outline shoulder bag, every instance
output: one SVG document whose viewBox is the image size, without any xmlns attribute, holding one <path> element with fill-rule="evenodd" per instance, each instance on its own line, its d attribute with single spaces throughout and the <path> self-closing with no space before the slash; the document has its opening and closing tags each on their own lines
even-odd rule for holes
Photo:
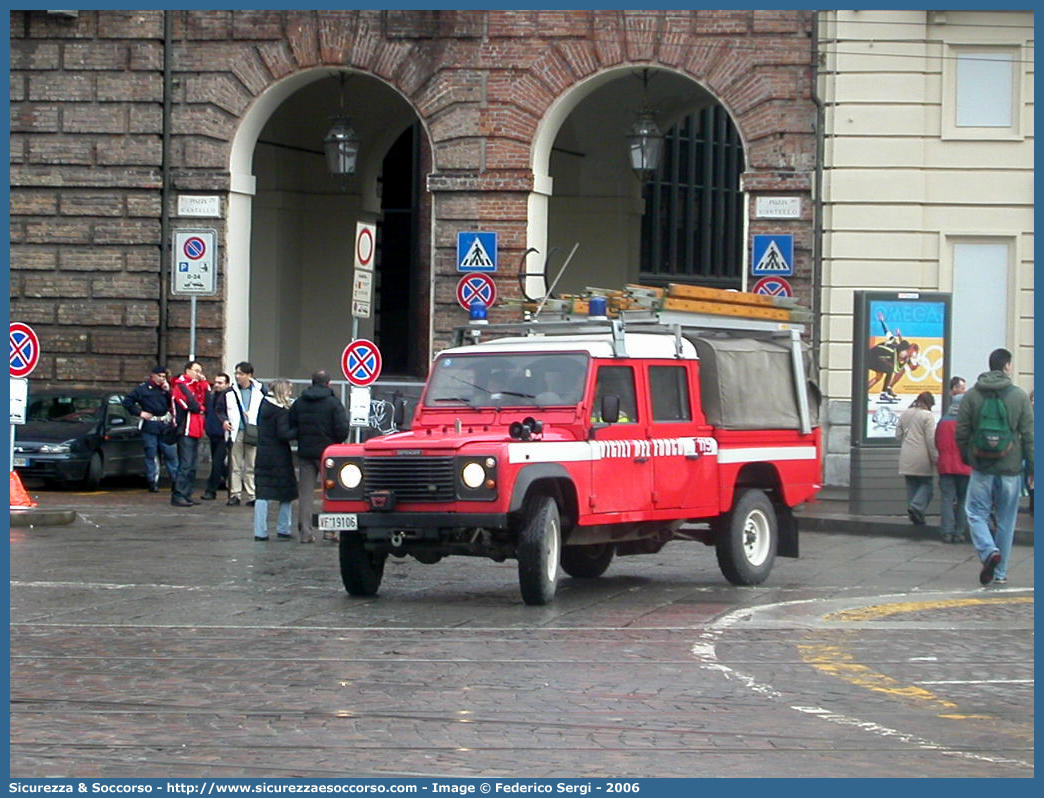
<svg viewBox="0 0 1044 798">
<path fill-rule="evenodd" d="M 244 445 L 257 446 L 259 439 L 259 434 L 258 425 L 250 423 L 246 421 L 247 417 L 240 399 L 239 393 L 233 390 L 233 394 L 236 400 L 240 413 L 245 425 L 243 441 Z"/>
</svg>

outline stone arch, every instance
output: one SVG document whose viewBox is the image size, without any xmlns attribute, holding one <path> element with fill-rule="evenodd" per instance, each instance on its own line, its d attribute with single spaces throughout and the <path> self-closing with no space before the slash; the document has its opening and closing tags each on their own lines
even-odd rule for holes
<svg viewBox="0 0 1044 798">
<path fill-rule="evenodd" d="M 667 87 L 659 86 L 659 92 L 649 92 L 649 103 L 661 129 L 665 131 L 682 117 L 697 108 L 720 103 L 730 115 L 746 151 L 746 136 L 729 107 L 728 98 L 721 98 L 708 89 L 705 82 L 683 69 L 655 62 L 642 63 L 621 63 L 597 71 L 573 84 L 549 104 L 534 133 L 530 164 L 533 176 L 533 189 L 528 200 L 529 220 L 526 245 L 544 254 L 548 249 L 549 212 L 554 190 L 551 172 L 552 150 L 569 117 L 598 92 L 613 90 L 613 103 L 620 103 L 619 90 L 610 87 L 625 85 L 633 76 L 645 70 L 652 74 L 654 85 L 657 77 L 671 82 Z M 531 278 L 527 283 L 527 295 L 539 294 L 540 278 Z M 625 129 L 619 126 L 621 156 L 625 155 L 622 141 Z M 640 183 L 635 180 L 631 191 L 640 191 Z M 533 272 L 535 263 L 528 263 L 528 271 Z M 635 110 L 640 103 L 633 101 L 630 109 Z"/>
<path fill-rule="evenodd" d="M 257 185 L 254 160 L 260 134 L 282 105 L 317 82 L 341 73 L 364 78 L 394 92 L 419 127 L 420 135 L 430 142 L 427 122 L 398 85 L 371 73 L 335 65 L 315 65 L 292 71 L 263 88 L 242 115 L 229 148 L 229 192 L 226 227 L 226 278 L 230 286 L 249 286 L 252 267 L 251 248 L 253 208 Z M 388 152 L 398 136 L 398 129 L 388 127 L 372 132 L 360 156 L 357 175 L 352 179 L 362 200 L 357 216 L 360 221 L 375 221 L 380 217 L 382 210 L 378 183 L 384 154 Z M 223 350 L 227 358 L 236 359 L 251 348 L 251 291 L 229 289 L 226 296 Z M 291 36 L 289 44 L 267 45 L 272 51 L 284 48 L 293 54 L 301 51 Z M 431 270 L 427 268 L 424 301 L 430 305 Z M 344 269 L 350 275 L 351 261 L 349 253 Z M 421 230 L 421 240 L 429 238 L 429 230 Z M 324 367 L 333 370 L 337 365 L 323 362 Z M 430 342 L 430 332 L 425 332 L 424 339 Z M 430 309 L 425 309 L 425 319 L 430 315 Z M 351 91 L 351 76 L 347 85 Z"/>
</svg>

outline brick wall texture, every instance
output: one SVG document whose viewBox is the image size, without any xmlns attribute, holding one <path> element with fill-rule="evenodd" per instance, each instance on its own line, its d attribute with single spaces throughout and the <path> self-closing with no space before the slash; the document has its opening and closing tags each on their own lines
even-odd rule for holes
<svg viewBox="0 0 1044 798">
<path fill-rule="evenodd" d="M 246 107 L 276 81 L 296 71 L 321 66 L 347 68 L 382 79 L 410 101 L 429 134 L 432 166 L 429 176 L 436 281 L 455 281 L 455 231 L 495 226 L 501 233 L 504 263 L 516 263 L 525 246 L 526 196 L 534 184 L 529 164 L 533 134 L 547 109 L 573 86 L 601 70 L 624 65 L 655 66 L 689 76 L 715 95 L 731 113 L 746 145 L 745 189 L 753 195 L 778 192 L 801 196 L 806 218 L 795 221 L 750 220 L 750 233 L 795 233 L 798 291 L 808 300 L 812 232 L 810 195 L 815 153 L 815 114 L 810 85 L 811 12 L 786 10 L 554 11 L 171 11 L 173 75 L 170 162 L 173 191 L 227 192 L 230 145 Z M 82 11 L 72 19 L 35 11 L 10 11 L 11 316 L 35 325 L 45 350 L 34 377 L 48 381 L 131 383 L 142 378 L 159 352 L 164 11 Z M 200 298 L 197 354 L 210 374 L 222 362 L 223 298 Z M 187 300 L 172 297 L 167 322 L 170 364 L 187 355 Z M 437 305 L 433 324 L 439 338 L 459 317 L 451 298 Z M 518 291 L 505 274 L 502 294 Z M 207 219 L 222 232 L 224 220 Z"/>
</svg>

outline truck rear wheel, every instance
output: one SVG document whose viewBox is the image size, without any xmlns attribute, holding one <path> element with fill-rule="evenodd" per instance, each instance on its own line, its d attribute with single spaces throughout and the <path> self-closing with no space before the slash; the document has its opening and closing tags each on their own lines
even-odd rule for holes
<svg viewBox="0 0 1044 798">
<path fill-rule="evenodd" d="M 728 581 L 735 585 L 756 585 L 764 581 L 771 571 L 776 554 L 778 541 L 778 527 L 776 515 L 771 502 L 763 491 L 756 489 L 747 489 L 737 494 L 733 509 L 724 519 L 717 532 L 716 553 L 720 569 Z"/>
<path fill-rule="evenodd" d="M 562 569 L 573 578 L 595 578 L 601 576 L 608 568 L 613 558 L 615 550 L 613 544 L 594 544 L 592 545 L 566 546 L 562 549 L 561 562 Z"/>
<path fill-rule="evenodd" d="M 527 500 L 517 548 L 519 583 L 523 601 L 529 605 L 545 605 L 553 599 L 556 593 L 561 546 L 560 518 L 557 504 L 551 497 L 538 495 Z"/>
<path fill-rule="evenodd" d="M 353 596 L 374 596 L 378 591 L 382 578 L 387 553 L 378 554 L 365 551 L 361 535 L 341 532 L 339 544 L 339 558 L 342 581 L 347 592 Z"/>
</svg>

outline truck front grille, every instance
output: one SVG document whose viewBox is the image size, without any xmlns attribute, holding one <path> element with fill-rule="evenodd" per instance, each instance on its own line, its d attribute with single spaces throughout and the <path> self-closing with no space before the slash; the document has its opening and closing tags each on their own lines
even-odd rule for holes
<svg viewBox="0 0 1044 798">
<path fill-rule="evenodd" d="M 455 488 L 454 457 L 397 456 L 383 457 L 367 457 L 364 461 L 364 485 L 366 492 L 374 490 L 392 490 L 398 502 L 449 502 L 456 498 Z"/>
</svg>

